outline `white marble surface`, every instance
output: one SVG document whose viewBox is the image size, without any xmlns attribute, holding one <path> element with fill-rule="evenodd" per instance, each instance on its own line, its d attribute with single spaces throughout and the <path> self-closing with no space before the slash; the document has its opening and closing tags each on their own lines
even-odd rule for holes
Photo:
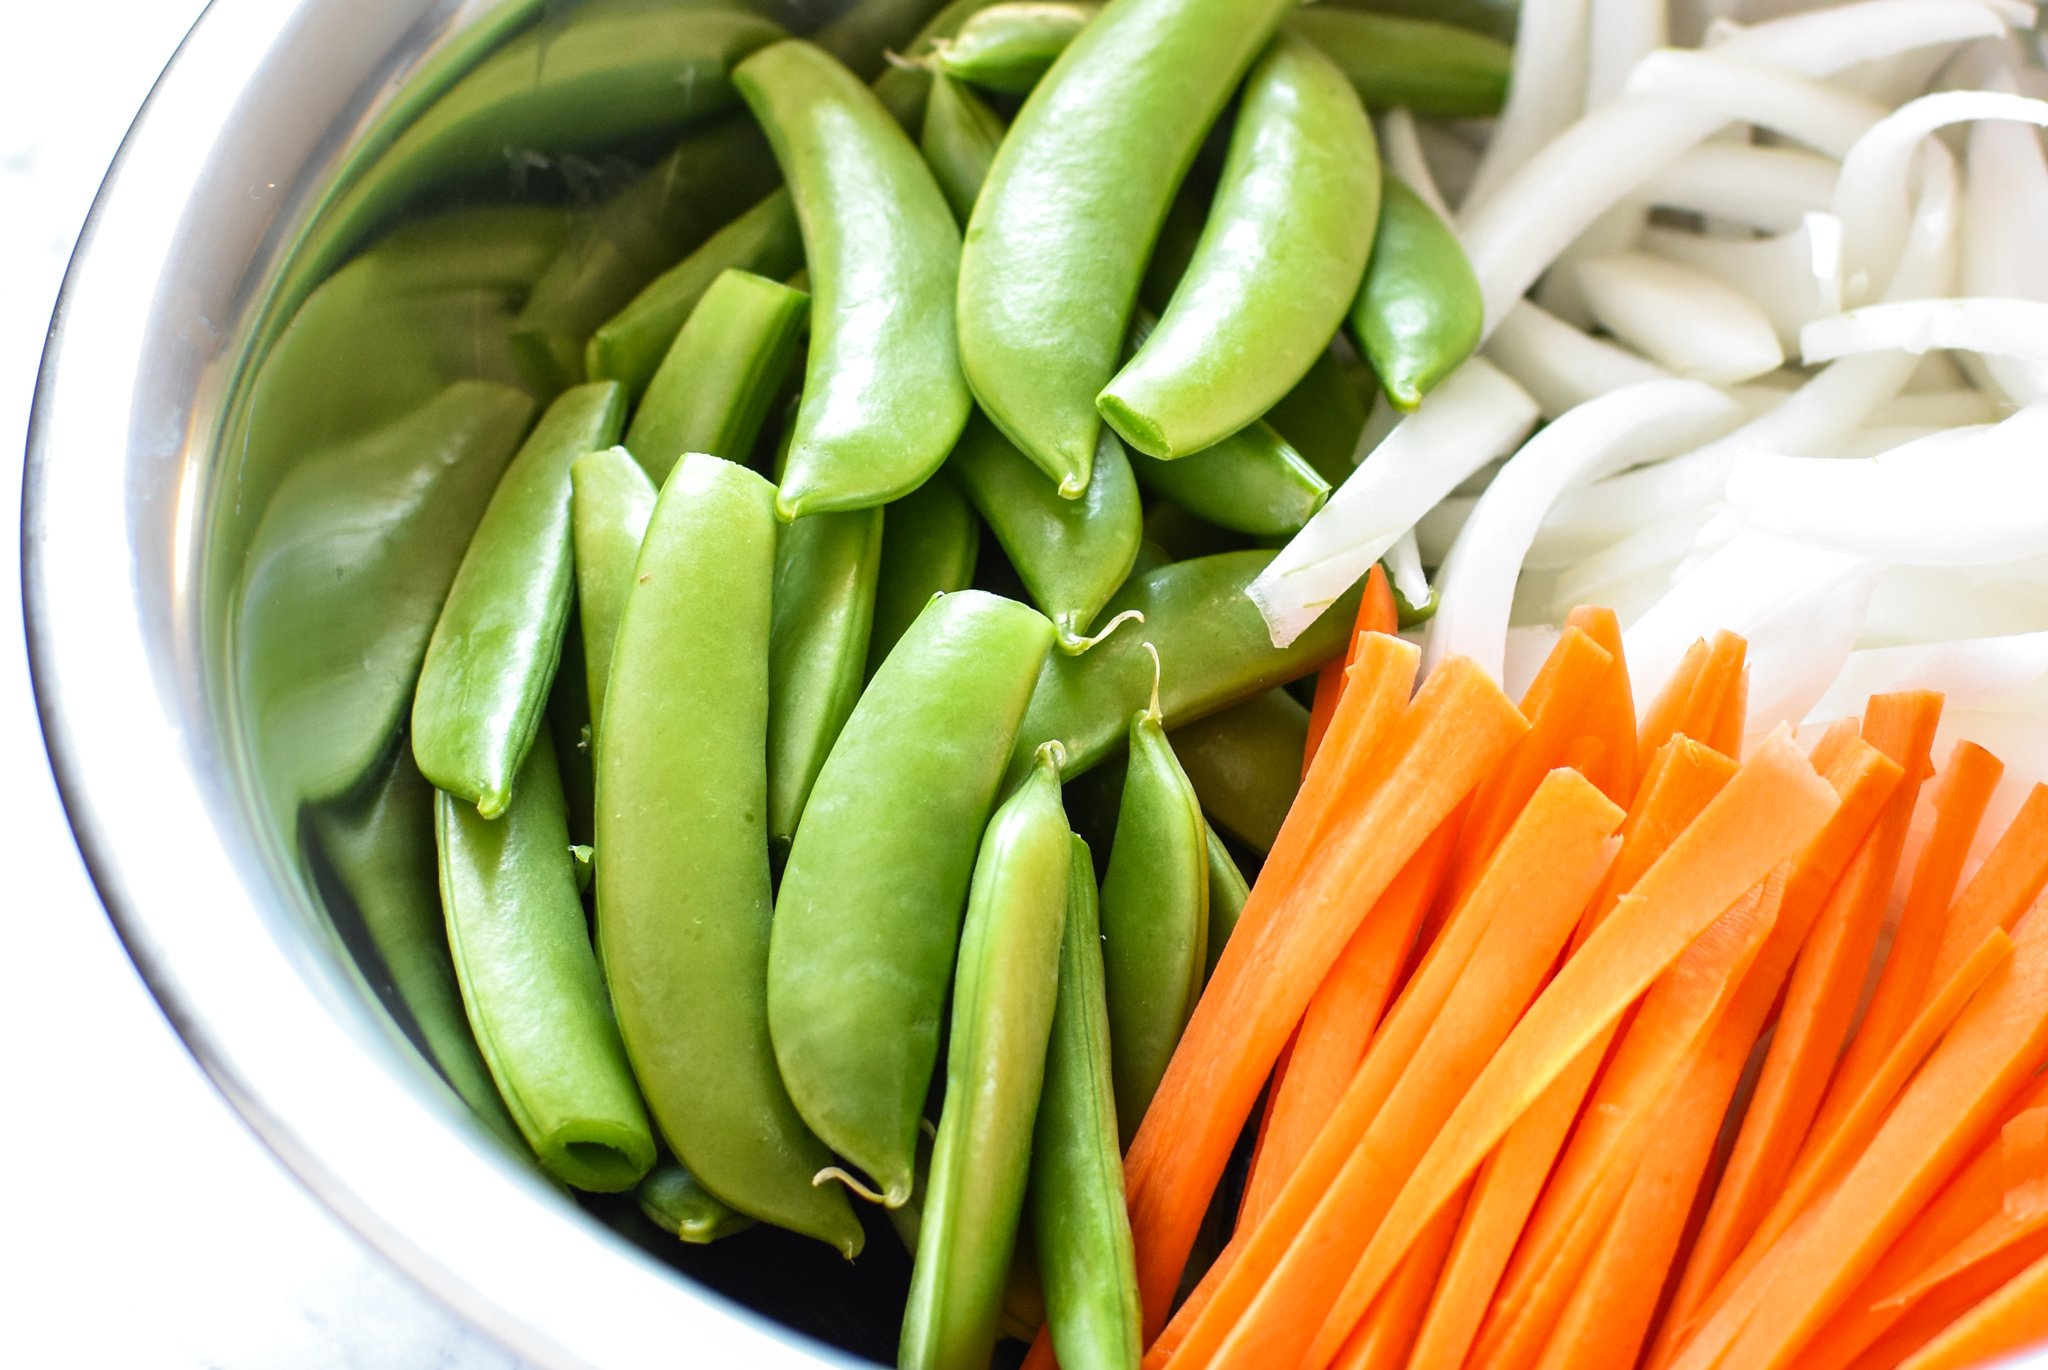
<svg viewBox="0 0 2048 1370">
<path fill-rule="evenodd" d="M 17 545 L 0 560 L 0 803 L 8 868 L 0 896 L 0 1037 L 7 1062 L 0 1120 L 0 1364 L 45 1367 L 211 1367 L 220 1370 L 331 1367 L 503 1370 L 518 1363 L 431 1304 L 303 1193 L 215 1094 L 160 1015 L 121 950 L 86 880 L 49 779 L 29 692 L 21 629 Z M 73 240 L 121 134 L 201 4 L 195 0 L 0 0 L 7 38 L 0 42 L 0 523 L 16 539 L 23 439 L 43 332 Z"/>
</svg>

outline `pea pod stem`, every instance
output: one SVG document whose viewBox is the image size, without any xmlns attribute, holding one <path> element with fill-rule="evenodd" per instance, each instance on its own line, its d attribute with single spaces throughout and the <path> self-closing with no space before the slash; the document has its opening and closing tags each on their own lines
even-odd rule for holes
<svg viewBox="0 0 2048 1370">
<path fill-rule="evenodd" d="M 507 1108 L 546 1169 L 570 1186 L 608 1192 L 630 1189 L 655 1162 L 654 1139 L 599 978 L 571 865 L 563 799 L 551 741 L 542 733 L 527 755 L 510 805 L 501 819 L 485 820 L 469 805 L 443 792 L 436 800 L 442 895 L 452 955 L 469 1020 Z"/>
<path fill-rule="evenodd" d="M 412 706 L 412 745 L 421 770 L 438 788 L 476 804 L 485 819 L 498 817 L 509 802 L 512 783 L 541 722 L 563 643 L 572 601 L 571 465 L 582 455 L 614 443 L 625 418 L 625 397 L 617 385 L 601 381 L 565 392 L 550 405 L 503 475 L 473 534 L 428 644 Z"/>
<path fill-rule="evenodd" d="M 987 1364 L 994 1345 L 1024 1201 L 1030 1151 L 1053 1022 L 1072 858 L 1071 838 L 1060 799 L 1057 743 L 1041 748 L 1032 772 L 992 816 L 976 857 L 955 976 L 945 1095 L 922 1213 L 899 1360 L 909 1370 L 977 1370 Z"/>
<path fill-rule="evenodd" d="M 777 530 L 771 485 L 759 475 L 715 457 L 690 453 L 677 465 L 654 508 L 618 632 L 598 748 L 597 917 L 601 945 L 621 1033 L 658 1125 L 673 1152 L 707 1188 L 738 1210 L 822 1240 L 852 1258 L 863 1236 L 842 1192 L 810 1183 L 830 1156 L 801 1120 L 776 1069 L 768 1029 L 765 988 L 772 894 L 765 812 L 771 595 Z"/>
<path fill-rule="evenodd" d="M 916 488 L 941 464 L 966 422 L 969 406 L 953 321 L 953 288 L 961 242 L 951 211 L 918 152 L 873 93 L 818 48 L 792 41 L 773 45 L 741 64 L 733 78 L 766 130 L 794 199 L 815 295 L 811 344 L 796 430 L 777 506 L 782 517 L 883 504 Z"/>
</svg>

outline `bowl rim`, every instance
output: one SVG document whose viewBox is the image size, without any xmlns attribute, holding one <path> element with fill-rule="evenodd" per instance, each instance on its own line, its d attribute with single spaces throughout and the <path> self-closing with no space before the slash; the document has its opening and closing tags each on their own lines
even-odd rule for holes
<svg viewBox="0 0 2048 1370">
<path fill-rule="evenodd" d="M 682 1276 L 567 1203 L 534 1174 L 499 1152 L 338 961 L 290 934 L 293 898 L 209 727 L 213 704 L 196 603 L 218 397 L 206 393 L 232 364 L 230 340 L 211 332 L 206 311 L 240 308 L 232 293 L 183 290 L 175 269 L 209 251 L 209 217 L 249 220 L 246 260 L 206 262 L 228 285 L 275 275 L 283 260 L 272 220 L 289 218 L 289 188 L 272 204 L 222 206 L 205 194 L 238 150 L 271 145 L 237 116 L 277 91 L 276 58 L 345 22 L 318 0 L 212 0 L 176 50 L 123 139 L 76 240 L 49 328 L 30 408 L 20 529 L 24 628 L 33 697 L 56 787 L 90 879 L 123 945 L 174 1031 L 230 1106 L 307 1192 L 374 1251 L 468 1324 L 519 1356 L 546 1366 L 672 1365 L 678 1358 L 776 1368 L 863 1363 Z M 351 0 L 345 20 L 363 40 L 421 44 L 505 0 Z M 326 110 L 304 149 L 313 153 L 338 109 Z"/>
</svg>

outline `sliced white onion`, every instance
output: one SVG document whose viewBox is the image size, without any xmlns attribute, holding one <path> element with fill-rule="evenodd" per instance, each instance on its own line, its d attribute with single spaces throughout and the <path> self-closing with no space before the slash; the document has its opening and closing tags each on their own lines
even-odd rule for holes
<svg viewBox="0 0 2048 1370">
<path fill-rule="evenodd" d="M 1860 713 L 1872 695 L 1911 689 L 1929 689 L 1943 692 L 1950 707 L 1973 708 L 1995 704 L 2000 698 L 2048 678 L 2048 630 L 2014 635 L 1930 642 L 1855 651 L 1849 655 L 1833 683 L 1812 708 L 1808 717 L 1821 721 Z"/>
<path fill-rule="evenodd" d="M 1745 734 L 1766 731 L 1782 724 L 1798 724 L 1821 698 L 1850 655 L 1868 607 L 1873 576 L 1860 574 L 1818 588 L 1812 593 L 1798 596 L 1751 624 L 1747 657 L 1750 685 Z"/>
<path fill-rule="evenodd" d="M 1397 107 L 1387 111 L 1380 119 L 1378 137 L 1380 155 L 1385 170 L 1400 180 L 1448 223 L 1454 217 L 1440 190 L 1422 147 L 1416 120 L 1406 107 Z"/>
<path fill-rule="evenodd" d="M 1751 455 L 1739 460 L 1728 481 L 1728 500 L 1752 526 L 1808 546 L 1899 563 L 1925 565 L 1980 565 L 2038 555 L 2048 544 L 2048 408 L 2035 405 L 1986 430 L 1949 430 L 1873 458 L 1848 460 Z"/>
<path fill-rule="evenodd" d="M 2034 631 L 2048 621 L 2048 556 L 1994 567 L 1892 567 L 1881 575 L 1875 587 L 1861 646 L 1874 647 L 1964 637 L 2003 636 Z"/>
<path fill-rule="evenodd" d="M 1418 127 L 1418 140 L 1441 196 L 1453 207 L 1462 205 L 1467 199 L 1472 181 L 1477 172 L 1481 153 L 1478 148 L 1458 137 L 1438 123 L 1430 122 Z"/>
<path fill-rule="evenodd" d="M 1895 349 L 1919 355 L 1941 347 L 2017 359 L 2032 365 L 2048 367 L 2048 302 L 2023 299 L 1974 297 L 1959 299 L 1922 299 L 1866 306 L 1811 323 L 1801 333 L 1801 349 L 1807 363 L 1822 362 L 1841 357 Z"/>
<path fill-rule="evenodd" d="M 1430 604 L 1435 594 L 1425 570 L 1419 550 L 1416 530 L 1411 528 L 1394 541 L 1384 559 L 1392 589 L 1403 603 L 1416 610 L 1424 609 Z"/>
<path fill-rule="evenodd" d="M 1550 424 L 1512 456 L 1482 496 L 1439 571 L 1441 602 L 1425 645 L 1426 667 L 1450 654 L 1466 654 L 1498 676 L 1502 666 L 1514 588 L 1526 554 L 1545 513 L 1563 490 L 1657 451 L 1694 445 L 1706 434 L 1735 422 L 1736 406 L 1710 386 L 1683 380 L 1658 380 L 1616 391 L 1576 408 Z"/>
<path fill-rule="evenodd" d="M 1780 233 L 1797 229 L 1806 214 L 1826 211 L 1832 202 L 1838 167 L 1833 160 L 1801 149 L 1709 141 L 1670 162 L 1646 180 L 1641 190 L 1651 203 L 1684 212 L 1733 219 L 1767 232 Z"/>
<path fill-rule="evenodd" d="M 1553 418 L 1595 397 L 1627 386 L 1669 377 L 1667 370 L 1605 339 L 1594 337 L 1526 300 L 1511 309 L 1485 345 L 1485 355 L 1536 398 L 1545 418 Z"/>
<path fill-rule="evenodd" d="M 1769 319 L 1783 348 L 1796 348 L 1801 327 L 1816 319 L 1839 311 L 1838 283 L 1840 226 L 1830 215 L 1814 214 L 1796 231 L 1768 238 L 1728 240 L 1663 228 L 1651 228 L 1645 236 L 1644 250 L 1704 272 L 1752 300 Z"/>
<path fill-rule="evenodd" d="M 2040 137 L 2027 127 L 2007 121 L 1986 120 L 1971 127 L 1964 198 L 1961 277 L 1963 294 L 1978 296 L 2001 296 L 2048 302 L 2048 258 L 2039 241 L 2042 225 L 2048 225 L 2048 167 Z M 1978 363 L 1986 377 L 2013 401 L 2024 404 L 2048 398 L 2048 369 L 2016 358 L 1985 357 Z M 2011 83 L 2004 73 L 1995 78 L 2001 86 Z"/>
<path fill-rule="evenodd" d="M 1994 422 L 2004 416 L 2003 407 L 1982 391 L 1972 388 L 1949 388 L 1904 393 L 1874 410 L 1870 417 L 1871 424 L 1933 427 L 1970 425 Z"/>
<path fill-rule="evenodd" d="M 1668 43 L 1666 0 L 1590 0 L 1588 28 L 1589 37 L 1585 104 L 1589 109 L 1619 96 L 1632 69 L 1646 55 Z"/>
<path fill-rule="evenodd" d="M 1646 55 L 1627 79 L 1625 90 L 1628 95 L 1676 101 L 1726 122 L 1748 123 L 1775 132 L 1838 160 L 1886 113 L 1884 106 L 1830 84 L 1777 67 L 1732 56 L 1726 51 L 1663 49 Z"/>
<path fill-rule="evenodd" d="M 1584 110 L 1588 53 L 1588 0 L 1522 0 L 1516 30 L 1512 74 L 1505 104 L 1463 202 L 1466 208 L 1485 203 L 1528 157 L 1576 120 Z"/>
<path fill-rule="evenodd" d="M 1623 587 L 1654 582 L 1659 592 L 1666 587 L 1677 565 L 1690 552 L 1704 526 L 1725 506 L 1717 498 L 1707 505 L 1641 527 L 1620 538 L 1605 543 L 1565 564 L 1559 573 L 1556 587 L 1564 612 L 1580 604 L 1607 604 L 1623 613 L 1615 598 Z M 1544 564 L 1540 541 L 1530 560 Z"/>
<path fill-rule="evenodd" d="M 1517 446 L 1539 418 L 1537 406 L 1525 391 L 1483 358 L 1473 358 L 1444 381 L 1420 410 L 1403 420 L 1339 488 L 1248 589 L 1276 645 L 1288 645 L 1328 607 L 1353 586 L 1402 534 L 1476 469 Z"/>
<path fill-rule="evenodd" d="M 1771 320 L 1754 301 L 1717 278 L 1690 267 L 1642 253 L 1627 253 L 1581 264 L 1579 279 L 1595 318 L 1612 333 L 1681 376 L 1722 383 L 1739 382 L 1776 369 L 1785 358 Z"/>
</svg>

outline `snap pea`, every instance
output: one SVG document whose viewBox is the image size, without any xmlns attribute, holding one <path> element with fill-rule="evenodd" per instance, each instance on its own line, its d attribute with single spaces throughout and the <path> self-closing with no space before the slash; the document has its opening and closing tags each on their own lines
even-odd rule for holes
<svg viewBox="0 0 2048 1370">
<path fill-rule="evenodd" d="M 1206 964 L 1208 874 L 1205 844 L 1207 830 L 1199 801 L 1165 733 L 1156 680 L 1151 702 L 1129 720 L 1126 776 L 1101 896 L 1101 938 L 1116 1109 L 1122 1145 L 1129 1146 L 1201 991 Z"/>
<path fill-rule="evenodd" d="M 497 818 L 509 803 L 511 786 L 540 723 L 560 655 L 573 592 L 570 465 L 581 456 L 616 441 L 626 408 L 622 390 L 602 381 L 568 391 L 551 404 L 508 467 L 472 536 L 427 647 L 412 708 L 412 743 L 420 769 L 439 789 L 476 804 L 485 818 Z"/>
<path fill-rule="evenodd" d="M 1345 10 L 1326 3 L 1302 8 L 1290 23 L 1294 31 L 1313 42 L 1334 61 L 1367 104 L 1376 109 L 1404 106 L 1421 117 L 1472 118 L 1497 115 L 1504 103 L 1513 60 L 1512 50 L 1505 42 L 1438 21 L 1448 15 L 1432 14 L 1414 18 Z"/>
<path fill-rule="evenodd" d="M 900 55 L 873 83 L 875 93 L 899 124 L 908 131 L 921 125 L 930 88 L 930 71 L 926 62 L 938 43 L 951 38 L 970 17 L 993 2 L 989 0 L 954 0 L 935 13 L 910 42 L 892 50 Z"/>
<path fill-rule="evenodd" d="M 1263 620 L 1244 590 L 1274 556 L 1270 550 L 1255 549 L 1175 562 L 1129 582 L 1103 611 L 1108 617 L 1134 609 L 1144 613 L 1144 631 L 1113 635 L 1083 655 L 1052 657 L 1043 667 L 1010 762 L 1013 779 L 1026 771 L 1037 744 L 1058 739 L 1067 752 L 1066 774 L 1074 776 L 1112 756 L 1124 745 L 1129 716 L 1144 703 L 1154 678 L 1146 640 L 1173 666 L 1161 683 L 1162 712 L 1168 727 L 1178 727 L 1246 697 L 1306 674 L 1344 647 L 1357 606 L 1357 588 L 1335 603 L 1287 648 L 1273 648 Z"/>
<path fill-rule="evenodd" d="M 546 1170 L 571 1186 L 608 1193 L 630 1189 L 656 1159 L 653 1136 L 600 981 L 572 868 L 563 802 L 552 744 L 542 733 L 528 752 L 507 811 L 494 822 L 445 792 L 437 795 L 436 822 L 444 909 L 453 960 L 471 1026 L 507 1107 Z"/>
<path fill-rule="evenodd" d="M 764 990 L 771 909 L 770 867 L 765 817 L 768 659 L 776 533 L 772 484 L 744 468 L 695 452 L 680 460 L 655 506 L 618 632 L 598 749 L 597 912 L 600 942 L 621 1033 L 664 1140 L 706 1187 L 740 1211 L 825 1241 L 852 1258 L 863 1235 L 842 1192 L 811 1183 L 831 1158 L 805 1127 L 779 1079 L 769 1039 Z"/>
<path fill-rule="evenodd" d="M 574 563 L 587 677 L 589 720 L 594 738 L 599 729 L 619 622 L 633 581 L 634 568 L 656 500 L 656 489 L 639 464 L 624 447 L 616 446 L 580 457 L 571 467 Z"/>
<path fill-rule="evenodd" d="M 1480 341 L 1485 308 L 1476 275 L 1453 230 L 1414 192 L 1391 175 L 1385 179 L 1378 236 L 1362 288 L 1350 310 L 1350 326 L 1388 399 L 1397 409 L 1414 410 L 1431 388 L 1470 357 Z"/>
<path fill-rule="evenodd" d="M 1227 846 L 1211 826 L 1206 832 L 1205 851 L 1208 880 L 1208 902 L 1209 920 L 1206 939 L 1205 976 L 1213 973 L 1224 948 L 1236 925 L 1249 894 L 1249 887 Z"/>
<path fill-rule="evenodd" d="M 946 1066 L 946 1088 L 923 1206 L 899 1358 L 904 1370 L 982 1370 L 990 1361 L 1023 1207 L 1031 1146 L 1053 1022 L 1072 859 L 1071 836 L 1061 804 L 1057 747 L 1043 748 L 1032 772 L 992 816 L 976 857 L 959 947 Z"/>
<path fill-rule="evenodd" d="M 1292 0 L 1121 0 L 1076 37 L 1050 76 L 1034 89 L 1000 148 L 967 229 L 958 282 L 960 354 L 976 398 L 998 426 L 1071 497 L 1087 486 L 1101 423 L 1093 398 L 1115 371 L 1146 264 L 1170 203 L 1204 136 Z"/>
<path fill-rule="evenodd" d="M 594 837 L 595 789 L 593 744 L 594 740 L 587 683 L 588 671 L 577 611 L 572 604 L 563 638 L 562 651 L 545 707 L 545 722 L 555 747 L 565 798 L 567 823 L 572 845 L 588 848 Z M 587 859 L 579 859 L 577 870 L 579 893 L 590 885 Z"/>
<path fill-rule="evenodd" d="M 529 292 L 574 232 L 579 218 L 574 212 L 550 205 L 475 205 L 442 211 L 398 225 L 362 255 L 373 264 L 380 289 L 430 291 L 476 286 L 505 291 Z"/>
<path fill-rule="evenodd" d="M 1212 822 L 1259 853 L 1269 851 L 1281 823 L 1298 792 L 1308 728 L 1308 712 L 1283 689 L 1268 690 L 1173 731 L 1172 746 Z"/>
<path fill-rule="evenodd" d="M 709 1192 L 683 1164 L 664 1158 L 646 1175 L 635 1189 L 635 1199 L 642 1212 L 661 1229 L 690 1244 L 706 1244 L 752 1227 L 756 1220 L 731 1208 Z"/>
<path fill-rule="evenodd" d="M 975 415 L 947 465 L 995 535 L 1038 606 L 1054 621 L 1063 650 L 1078 651 L 1102 607 L 1124 583 L 1136 558 L 1143 531 L 1142 510 L 1128 460 L 1113 433 L 1101 433 L 1093 478 L 1080 499 L 1064 499 L 1045 482 L 1041 474 L 985 417 Z"/>
<path fill-rule="evenodd" d="M 935 45 L 931 61 L 936 70 L 988 90 L 1011 95 L 1026 95 L 1100 9 L 1098 5 L 1058 0 L 1014 0 L 985 9 L 963 24 L 952 40 Z"/>
<path fill-rule="evenodd" d="M 1364 273 L 1376 224 L 1379 173 L 1372 127 L 1359 100 L 1336 66 L 1310 43 L 1283 32 L 1253 66 L 1246 80 L 1218 190 L 1193 257 L 1155 329 L 1097 398 L 1102 415 L 1134 449 L 1168 460 L 1205 449 L 1256 420 L 1298 382 L 1335 333 Z"/>
<path fill-rule="evenodd" d="M 238 619 L 241 685 L 258 746 L 281 801 L 332 799 L 369 775 L 399 730 L 433 628 L 472 532 L 532 416 L 533 404 L 523 392 L 484 382 L 459 382 L 398 422 L 303 460 L 280 485 L 254 532 L 241 585 Z"/>
<path fill-rule="evenodd" d="M 769 660 L 768 771 L 767 814 L 769 835 L 778 845 L 789 843 L 826 757 L 859 696 L 865 676 L 883 536 L 882 508 L 801 517 L 783 530 L 777 544 Z"/>
<path fill-rule="evenodd" d="M 1298 531 L 1328 498 L 1332 486 L 1266 421 L 1259 419 L 1201 451 L 1173 461 L 1164 461 L 1133 451 L 1129 464 L 1139 485 L 1149 493 L 1165 497 L 1216 526 L 1258 537 L 1284 537 Z"/>
<path fill-rule="evenodd" d="M 1133 1241 L 1126 1210 L 1120 1138 L 1111 1068 L 1112 1036 L 1105 1002 L 1104 969 L 1093 862 L 1085 841 L 1074 837 L 1052 1032 L 1032 1146 L 1028 1203 L 1044 1283 L 1047 1323 L 1058 1362 L 1075 1370 L 1136 1370 L 1141 1358 L 1141 1310 L 1136 1283 Z"/>
<path fill-rule="evenodd" d="M 677 335 L 638 406 L 624 443 L 658 485 L 683 453 L 701 453 L 744 462 L 796 355 L 810 302 L 807 296 L 778 282 L 744 271 L 726 270 L 711 284 Z"/>
<path fill-rule="evenodd" d="M 957 219 L 965 224 L 1006 130 L 1001 118 L 961 83 L 940 72 L 933 75 L 920 138 L 920 148 Z"/>
<path fill-rule="evenodd" d="M 1251 545 L 1249 536 L 1215 526 L 1166 498 L 1155 498 L 1147 509 L 1145 524 L 1145 538 L 1165 552 L 1168 561 L 1182 561 L 1229 552 L 1245 550 Z"/>
<path fill-rule="evenodd" d="M 392 991 L 411 1016 L 428 1058 L 482 1123 L 524 1157 L 532 1152 L 505 1107 L 471 1030 L 456 981 L 439 894 L 433 792 L 403 747 L 395 749 L 382 777 L 364 795 L 348 803 L 316 806 L 311 812 L 316 846 L 349 896 L 390 977 Z"/>
<path fill-rule="evenodd" d="M 1028 1343 L 1045 1322 L 1044 1299 L 1028 1225 L 1020 1228 L 1006 1281 L 998 1327 L 1001 1336 Z M 884 1210 L 888 1223 L 908 1254 L 915 1256 L 922 1224 L 922 1203 L 928 1191 L 934 1127 L 921 1128 L 917 1157 L 915 1187 L 911 1198 L 899 1207 Z"/>
<path fill-rule="evenodd" d="M 1359 389 L 1346 373 L 1343 361 L 1332 351 L 1325 351 L 1311 366 L 1300 382 L 1268 412 L 1264 420 L 1280 433 L 1334 489 L 1354 470 L 1354 453 L 1369 413 Z"/>
<path fill-rule="evenodd" d="M 979 549 L 980 525 L 973 508 L 952 476 L 943 469 L 910 494 L 886 506 L 866 672 L 870 678 L 934 595 L 965 589 L 972 583 Z"/>
<path fill-rule="evenodd" d="M 733 78 L 766 130 L 794 197 L 815 292 L 811 347 L 788 467 L 777 502 L 782 517 L 883 504 L 916 488 L 939 466 L 958 437 L 970 407 L 953 324 L 953 281 L 958 266 L 959 230 L 922 157 L 873 94 L 820 49 L 793 40 L 763 50 L 739 66 Z"/>
<path fill-rule="evenodd" d="M 793 204 L 787 191 L 779 188 L 713 234 L 687 256 L 652 281 L 591 334 L 582 363 L 590 377 L 617 379 L 636 397 L 648 386 L 686 319 L 722 273 L 735 269 L 781 279 L 802 267 L 803 252 Z"/>
<path fill-rule="evenodd" d="M 937 1053 L 939 1028 L 976 849 L 1029 697 L 1055 635 L 1050 621 L 1024 605 L 970 589 L 933 600 L 877 670 L 827 758 L 795 835 L 776 905 L 768 968 L 768 1010 L 777 1061 L 799 1111 L 828 1146 L 869 1175 L 887 1206 L 899 1206 L 909 1196 L 918 1125 Z"/>
<path fill-rule="evenodd" d="M 902 52 L 926 32 L 925 26 L 938 7 L 937 0 L 857 0 L 811 34 L 809 40 L 860 77 L 871 81 L 883 71 L 889 55 Z"/>
<path fill-rule="evenodd" d="M 1331 8 L 1433 20 L 1484 34 L 1505 44 L 1514 42 L 1521 0 L 1321 0 Z"/>
</svg>

